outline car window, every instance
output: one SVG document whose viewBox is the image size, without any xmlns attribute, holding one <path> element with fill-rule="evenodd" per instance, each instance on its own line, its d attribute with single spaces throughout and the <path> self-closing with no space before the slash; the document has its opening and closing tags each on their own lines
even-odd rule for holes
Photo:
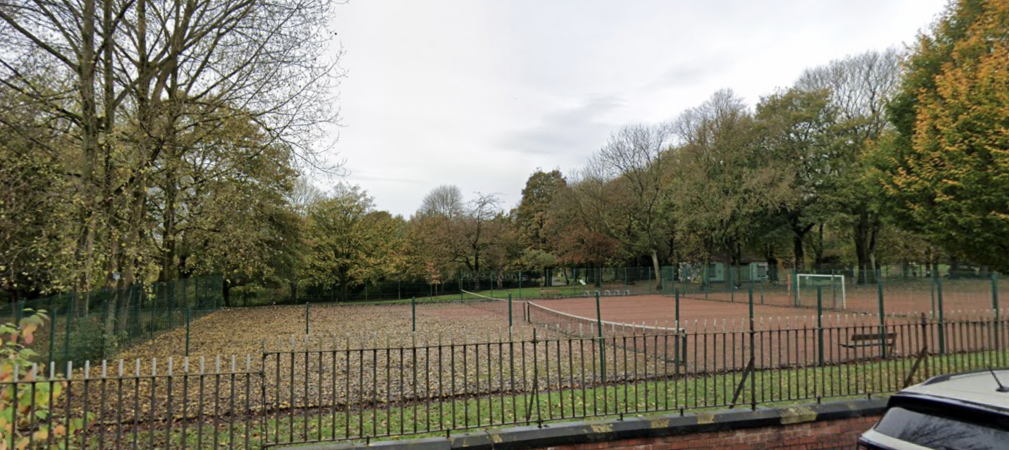
<svg viewBox="0 0 1009 450">
<path fill-rule="evenodd" d="M 942 450 L 973 450 L 1004 449 L 1009 441 L 1009 431 L 985 424 L 965 421 L 957 418 L 921 412 L 901 407 L 894 407 L 889 409 L 874 429 L 878 432 L 908 442 L 925 447 Z"/>
</svg>

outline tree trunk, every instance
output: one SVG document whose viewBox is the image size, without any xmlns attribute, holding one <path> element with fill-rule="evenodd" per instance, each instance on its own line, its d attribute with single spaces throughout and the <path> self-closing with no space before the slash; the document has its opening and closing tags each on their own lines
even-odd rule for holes
<svg viewBox="0 0 1009 450">
<path fill-rule="evenodd" d="M 651 252 L 651 257 L 654 270 L 654 274 L 656 278 L 656 292 L 662 292 L 663 288 L 663 284 L 660 269 L 661 269 L 657 251 L 654 248 Z"/>
<path fill-rule="evenodd" d="M 804 238 L 815 224 L 810 224 L 806 226 L 802 226 L 797 219 L 792 219 L 791 227 L 790 227 L 793 233 L 793 248 L 796 270 L 801 272 L 805 267 L 804 260 L 805 256 L 804 245 Z"/>
<path fill-rule="evenodd" d="M 226 278 L 223 283 L 223 305 L 226 307 L 231 307 L 231 294 L 232 282 Z"/>
<path fill-rule="evenodd" d="M 766 244 L 764 248 L 764 254 L 768 267 L 767 277 L 770 282 L 778 282 L 778 260 L 775 254 L 773 244 Z"/>
<path fill-rule="evenodd" d="M 854 225 L 853 235 L 856 254 L 858 262 L 858 282 L 861 284 L 870 284 L 876 282 L 876 276 L 875 251 L 877 238 L 879 231 L 879 222 L 870 217 L 869 212 L 862 212 Z"/>
<path fill-rule="evenodd" d="M 825 250 L 824 245 L 824 224 L 820 223 L 817 227 L 818 230 L 816 234 L 814 248 L 813 247 L 814 255 L 814 269 L 818 271 L 822 268 L 823 256 Z"/>
</svg>

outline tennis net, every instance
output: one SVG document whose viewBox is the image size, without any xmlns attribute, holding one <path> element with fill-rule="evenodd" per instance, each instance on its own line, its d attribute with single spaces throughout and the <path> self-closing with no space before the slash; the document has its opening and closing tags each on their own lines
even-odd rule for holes
<svg viewBox="0 0 1009 450">
<path fill-rule="evenodd" d="M 527 302 L 527 317 L 530 322 L 539 327 L 570 336 L 594 340 L 599 339 L 601 345 L 659 356 L 676 365 L 685 365 L 687 350 L 687 335 L 682 328 L 655 325 L 635 324 L 601 321 L 558 311 L 532 302 Z M 602 336 L 600 340 L 599 326 L 602 326 Z"/>
<path fill-rule="evenodd" d="M 461 301 L 464 305 L 488 312 L 508 317 L 510 311 L 512 317 L 521 319 L 523 316 L 523 301 L 512 301 L 510 306 L 508 299 L 501 299 L 463 290 L 463 293 L 474 298 L 465 299 Z"/>
<path fill-rule="evenodd" d="M 603 321 L 579 316 L 563 312 L 532 302 L 528 302 L 528 320 L 532 323 L 551 330 L 574 336 L 589 337 L 598 337 L 598 328 L 601 323 L 603 335 L 609 337 L 679 334 L 683 333 L 683 329 L 672 326 L 649 325 Z"/>
</svg>

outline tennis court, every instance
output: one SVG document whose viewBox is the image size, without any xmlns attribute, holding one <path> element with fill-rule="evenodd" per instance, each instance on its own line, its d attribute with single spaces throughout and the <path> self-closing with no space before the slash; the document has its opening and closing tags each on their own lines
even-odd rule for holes
<svg viewBox="0 0 1009 450">
<path fill-rule="evenodd" d="M 610 322 L 665 327 L 672 327 L 677 319 L 677 302 L 673 296 L 659 295 L 642 295 L 638 296 L 606 297 L 600 298 L 600 310 L 602 320 Z M 741 327 L 749 317 L 749 305 L 744 302 L 710 301 L 687 298 L 681 298 L 679 302 L 679 319 L 682 326 L 704 324 L 736 324 Z M 594 298 L 570 298 L 553 300 L 536 300 L 535 304 L 575 316 L 596 319 L 596 304 Z M 816 313 L 804 308 L 762 305 L 754 304 L 754 317 L 768 321 L 805 316 L 811 316 Z"/>
</svg>

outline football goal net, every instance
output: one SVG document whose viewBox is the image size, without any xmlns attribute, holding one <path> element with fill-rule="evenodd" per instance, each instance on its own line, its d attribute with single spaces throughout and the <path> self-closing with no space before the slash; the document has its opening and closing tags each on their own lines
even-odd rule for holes
<svg viewBox="0 0 1009 450">
<path fill-rule="evenodd" d="M 816 308 L 818 301 L 822 303 L 822 307 L 826 309 L 847 309 L 845 282 L 845 275 L 833 274 L 798 274 L 795 286 L 795 300 L 796 306 Z M 821 293 L 818 300 L 818 291 Z"/>
</svg>

